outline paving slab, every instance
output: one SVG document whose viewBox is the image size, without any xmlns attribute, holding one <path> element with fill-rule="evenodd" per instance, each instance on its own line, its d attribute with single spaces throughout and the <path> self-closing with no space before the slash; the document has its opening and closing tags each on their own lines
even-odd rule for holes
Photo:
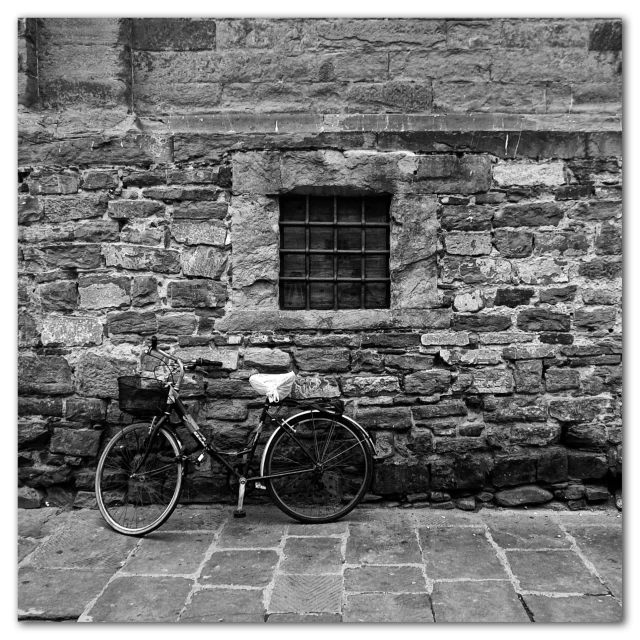
<svg viewBox="0 0 640 640">
<path fill-rule="evenodd" d="M 34 540 L 30 540 L 23 538 L 18 538 L 18 562 L 20 562 L 34 550 L 39 544 L 39 542 Z"/>
<path fill-rule="evenodd" d="M 230 508 L 226 508 L 217 506 L 201 506 L 189 505 L 191 506 L 178 507 L 167 522 L 162 527 L 161 531 L 195 531 L 199 530 L 214 531 L 220 528 L 223 522 L 232 516 Z"/>
<path fill-rule="evenodd" d="M 210 585 L 265 586 L 272 580 L 274 570 L 280 558 L 279 554 L 273 550 L 247 550 L 215 551 L 204 566 L 198 582 L 201 584 Z"/>
<path fill-rule="evenodd" d="M 356 594 L 347 596 L 343 614 L 343 622 L 389 622 L 393 623 L 406 622 L 421 623 L 434 621 L 428 594 Z"/>
<path fill-rule="evenodd" d="M 486 538 L 484 529 L 476 528 L 423 528 L 419 530 L 420 540 L 426 565 L 427 576 L 432 579 L 476 579 L 489 578 L 504 579 L 508 577 L 503 566 L 499 560 L 494 549 Z"/>
<path fill-rule="evenodd" d="M 398 564 L 417 563 L 421 562 L 420 550 L 414 528 L 409 524 L 394 522 L 389 523 L 381 522 L 369 522 L 352 528 L 347 542 L 346 561 L 351 564 L 369 563 L 374 564 Z"/>
<path fill-rule="evenodd" d="M 571 548 L 571 543 L 557 523 L 548 517 L 540 516 L 528 516 L 513 520 L 505 518 L 487 518 L 487 525 L 494 541 L 501 547 L 507 549 L 519 548 L 528 549 L 557 548 Z"/>
<path fill-rule="evenodd" d="M 491 581 L 471 581 L 435 582 L 431 596 L 436 622 L 531 622 L 510 581 Z"/>
<path fill-rule="evenodd" d="M 18 613 L 20 618 L 56 620 L 65 619 L 77 619 L 91 600 L 97 596 L 111 577 L 111 572 L 88 570 L 43 569 L 25 565 L 18 571 Z"/>
<path fill-rule="evenodd" d="M 332 613 L 324 613 L 322 614 L 270 614 L 267 620 L 268 623 L 338 623 L 342 622 L 342 617 L 340 614 Z"/>
<path fill-rule="evenodd" d="M 566 524 L 566 529 L 575 539 L 580 550 L 594 566 L 613 594 L 622 599 L 623 577 L 623 546 L 622 527 L 616 527 L 600 524 L 585 524 L 581 523 L 574 524 Z"/>
<path fill-rule="evenodd" d="M 121 535 L 106 526 L 98 513 L 87 510 L 73 513 L 66 523 L 38 548 L 29 559 L 29 563 L 35 566 L 47 568 L 68 568 L 104 570 L 114 571 L 122 566 L 131 550 L 139 543 L 139 539 Z"/>
<path fill-rule="evenodd" d="M 47 526 L 54 517 L 60 510 L 54 507 L 48 508 L 32 509 L 24 509 L 20 510 L 18 522 L 18 535 L 24 537 L 41 538 L 52 533 L 51 523 Z"/>
<path fill-rule="evenodd" d="M 341 601 L 343 585 L 343 576 L 331 575 L 277 575 L 274 588 L 268 608 L 270 613 L 339 613 L 341 609 Z"/>
<path fill-rule="evenodd" d="M 512 572 L 519 581 L 522 589 L 528 591 L 535 591 L 559 593 L 605 594 L 606 590 L 597 578 L 591 574 L 577 554 L 572 551 L 559 550 L 555 551 L 511 551 L 507 550 L 506 553 Z"/>
<path fill-rule="evenodd" d="M 176 622 L 181 611 L 194 582 L 185 578 L 175 577 L 118 577 L 110 583 L 88 613 L 86 621 L 101 622 Z"/>
<path fill-rule="evenodd" d="M 337 573 L 341 571 L 342 565 L 341 551 L 342 538 L 317 538 L 287 538 L 284 549 L 284 559 L 280 566 L 280 570 L 284 573 L 295 574 L 316 574 Z"/>
<path fill-rule="evenodd" d="M 420 567 L 411 566 L 375 566 L 367 565 L 365 566 L 345 569 L 345 591 L 363 593 L 378 592 L 401 593 L 418 593 L 427 591 L 425 578 Z"/>
<path fill-rule="evenodd" d="M 207 623 L 220 622 L 224 623 L 235 622 L 239 623 L 258 622 L 264 622 L 265 614 L 262 590 L 233 589 L 217 588 L 208 588 L 196 591 L 180 616 L 179 622 L 203 622 Z"/>
<path fill-rule="evenodd" d="M 284 523 L 252 522 L 248 517 L 244 519 L 234 519 L 227 521 L 223 528 L 218 541 L 219 548 L 274 548 L 279 545 L 284 534 L 286 525 Z"/>
<path fill-rule="evenodd" d="M 329 536 L 334 535 L 339 536 L 345 534 L 348 526 L 348 521 L 342 520 L 338 522 L 323 524 L 304 524 L 296 522 L 292 522 L 289 526 L 288 535 L 293 536 Z"/>
<path fill-rule="evenodd" d="M 194 574 L 202 563 L 206 552 L 213 542 L 213 535 L 208 533 L 202 534 L 186 535 L 182 533 L 174 533 L 158 532 L 155 536 L 142 539 L 132 555 L 127 562 L 124 571 L 128 574 L 172 575 L 181 574 Z"/>
<path fill-rule="evenodd" d="M 553 598 L 542 596 L 524 595 L 524 599 L 534 618 L 535 622 L 546 623 L 572 622 L 579 623 L 610 623 L 623 622 L 623 609 L 617 601 L 611 596 L 588 596 Z"/>
<path fill-rule="evenodd" d="M 415 521 L 419 527 L 441 527 L 464 526 L 482 526 L 483 522 L 479 513 L 468 513 L 454 510 L 445 512 L 437 509 L 419 509 L 412 512 Z"/>
</svg>

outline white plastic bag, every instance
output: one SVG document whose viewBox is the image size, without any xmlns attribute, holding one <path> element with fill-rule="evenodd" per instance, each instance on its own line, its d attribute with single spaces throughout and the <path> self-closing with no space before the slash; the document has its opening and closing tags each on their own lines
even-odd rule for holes
<svg viewBox="0 0 640 640">
<path fill-rule="evenodd" d="M 285 374 L 254 374 L 249 379 L 251 386 L 257 391 L 266 395 L 270 402 L 278 402 L 282 399 L 286 398 L 291 392 L 296 376 L 294 372 L 290 372 Z"/>
</svg>

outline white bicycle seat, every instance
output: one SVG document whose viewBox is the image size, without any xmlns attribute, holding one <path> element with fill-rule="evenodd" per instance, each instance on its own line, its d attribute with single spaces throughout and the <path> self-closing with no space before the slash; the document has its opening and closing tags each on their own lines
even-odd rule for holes
<svg viewBox="0 0 640 640">
<path fill-rule="evenodd" d="M 285 374 L 254 374 L 249 379 L 251 386 L 257 391 L 266 395 L 270 402 L 278 402 L 282 399 L 286 398 L 291 392 L 296 375 L 293 371 Z"/>
</svg>

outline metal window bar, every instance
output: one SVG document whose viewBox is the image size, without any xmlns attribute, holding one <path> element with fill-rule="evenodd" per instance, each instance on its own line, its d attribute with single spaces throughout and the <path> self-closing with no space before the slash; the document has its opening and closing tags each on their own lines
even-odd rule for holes
<svg viewBox="0 0 640 640">
<path fill-rule="evenodd" d="M 366 256 L 371 255 L 390 255 L 390 249 L 368 249 L 366 241 L 366 228 L 387 228 L 387 241 L 390 228 L 390 222 L 367 222 L 365 198 L 360 198 L 360 220 L 359 225 L 354 222 L 338 222 L 338 200 L 341 196 L 333 196 L 333 222 L 310 221 L 310 196 L 306 195 L 304 206 L 304 221 L 286 221 L 280 220 L 281 236 L 283 227 L 304 227 L 305 249 L 283 247 L 283 240 L 280 249 L 281 266 L 285 255 L 292 254 L 304 255 L 305 276 L 280 276 L 280 308 L 300 308 L 311 309 L 311 282 L 322 282 L 333 283 L 333 309 L 338 310 L 338 283 L 360 283 L 360 309 L 366 308 L 366 284 L 371 283 L 390 283 L 390 277 L 366 277 Z M 318 227 L 333 228 L 333 249 L 310 249 L 310 231 L 312 227 Z M 360 225 L 361 237 L 361 249 L 338 249 L 338 230 L 342 227 L 354 228 Z M 359 278 L 338 275 L 338 255 L 357 255 L 361 256 L 361 273 Z M 286 283 L 300 283 L 304 288 L 305 307 L 285 307 L 285 287 Z M 310 258 L 312 254 L 327 255 L 332 255 L 332 276 L 311 276 L 311 265 Z M 387 290 L 387 305 L 389 300 Z"/>
</svg>

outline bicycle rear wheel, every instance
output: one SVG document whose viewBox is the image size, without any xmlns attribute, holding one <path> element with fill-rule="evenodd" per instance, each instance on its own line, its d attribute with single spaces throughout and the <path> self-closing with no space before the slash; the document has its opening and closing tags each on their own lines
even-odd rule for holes
<svg viewBox="0 0 640 640">
<path fill-rule="evenodd" d="M 151 426 L 145 422 L 127 426 L 109 442 L 99 461 L 96 474 L 95 489 L 98 506 L 104 518 L 113 529 L 125 535 L 142 536 L 160 527 L 170 516 L 177 505 L 182 488 L 183 466 L 181 459 L 181 448 L 175 436 L 162 426 L 150 442 Z"/>
<path fill-rule="evenodd" d="M 276 505 L 284 512 L 303 523 L 321 523 L 332 522 L 339 519 L 354 509 L 364 496 L 370 484 L 373 470 L 373 458 L 366 441 L 358 429 L 340 416 L 332 416 L 313 411 L 300 414 L 287 421 L 295 431 L 292 435 L 281 427 L 276 430 L 265 452 L 264 475 L 284 473 L 291 474 L 266 480 L 268 491 Z"/>
</svg>

